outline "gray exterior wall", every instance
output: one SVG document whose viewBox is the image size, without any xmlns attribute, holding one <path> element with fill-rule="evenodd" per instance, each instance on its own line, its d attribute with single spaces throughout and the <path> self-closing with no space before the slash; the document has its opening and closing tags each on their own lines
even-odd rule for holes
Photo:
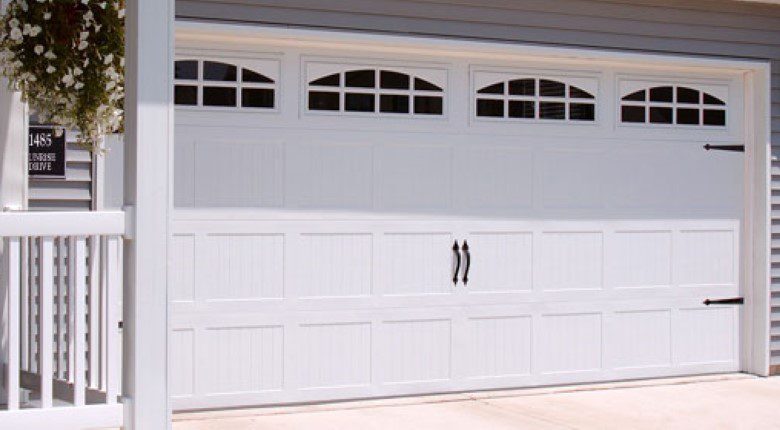
<svg viewBox="0 0 780 430">
<path fill-rule="evenodd" d="M 268 24 L 298 27 L 308 27 L 530 43 L 587 47 L 673 54 L 700 55 L 770 60 L 772 64 L 772 135 L 773 153 L 780 159 L 780 6 L 717 0 L 602 0 L 260 0 L 176 0 L 176 19 L 186 19 Z M 771 364 L 780 367 L 780 161 L 774 161 L 772 168 L 773 179 L 772 194 L 773 225 L 772 280 L 773 352 Z"/>
</svg>

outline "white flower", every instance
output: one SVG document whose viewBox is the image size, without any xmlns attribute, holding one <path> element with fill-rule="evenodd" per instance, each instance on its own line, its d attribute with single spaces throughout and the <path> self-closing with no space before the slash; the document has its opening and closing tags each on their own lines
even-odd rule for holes
<svg viewBox="0 0 780 430">
<path fill-rule="evenodd" d="M 78 90 L 82 89 L 84 86 L 85 85 L 81 82 L 76 82 L 74 86 L 75 89 Z"/>
<path fill-rule="evenodd" d="M 37 55 L 41 55 L 43 53 L 44 49 L 45 48 L 41 45 L 37 45 L 34 47 L 34 51 Z"/>
<path fill-rule="evenodd" d="M 87 41 L 83 40 L 79 43 L 78 47 L 78 50 L 83 50 L 87 48 L 89 44 L 88 43 Z"/>
<path fill-rule="evenodd" d="M 21 30 L 17 27 L 13 27 L 9 35 L 10 39 L 16 41 L 21 41 L 23 38 L 23 34 Z"/>
<path fill-rule="evenodd" d="M 15 18 L 14 18 L 10 20 L 9 19 L 9 23 L 10 27 L 15 28 L 19 26 L 19 20 Z"/>
<path fill-rule="evenodd" d="M 46 68 L 46 72 L 50 74 L 55 72 L 56 70 L 56 68 L 50 65 Z"/>
<path fill-rule="evenodd" d="M 75 81 L 74 77 L 69 73 L 62 77 L 61 81 L 67 86 L 65 87 L 69 87 L 73 85 Z"/>
<path fill-rule="evenodd" d="M 88 3 L 88 0 L 81 0 L 81 3 L 85 5 L 89 4 Z"/>
<path fill-rule="evenodd" d="M 79 76 L 83 74 L 83 70 L 81 68 L 77 67 L 75 67 L 73 71 L 74 76 Z"/>
<path fill-rule="evenodd" d="M 44 55 L 45 58 L 50 59 L 55 59 L 58 57 L 52 52 L 54 51 L 48 50 Z"/>
<path fill-rule="evenodd" d="M 32 37 L 36 37 L 37 35 L 41 33 L 42 29 L 40 26 L 36 25 L 31 28 L 30 34 Z"/>
<path fill-rule="evenodd" d="M 107 2 L 103 1 L 105 2 L 100 3 L 99 5 L 102 9 L 106 9 L 107 5 Z"/>
<path fill-rule="evenodd" d="M 115 88 L 116 84 L 116 82 L 112 81 L 110 81 L 106 83 L 106 87 L 105 87 L 107 91 L 109 91 Z"/>
<path fill-rule="evenodd" d="M 32 28 L 31 24 L 27 23 L 26 22 L 23 26 L 23 34 L 26 35 L 30 34 L 32 32 Z"/>
<path fill-rule="evenodd" d="M 125 17 L 125 9 L 123 8 L 121 9 L 119 9 L 117 13 L 119 18 L 121 19 Z"/>
<path fill-rule="evenodd" d="M 45 12 L 43 15 L 43 19 L 46 20 L 50 20 L 52 15 L 51 16 L 51 12 Z"/>
<path fill-rule="evenodd" d="M 92 11 L 90 10 L 84 14 L 84 20 L 87 21 L 91 21 L 94 19 L 94 15 Z M 82 0 L 84 2 L 88 0 Z"/>
<path fill-rule="evenodd" d="M 90 33 L 85 31 L 84 32 L 80 32 L 79 39 L 82 40 L 86 40 L 89 36 Z"/>
<path fill-rule="evenodd" d="M 112 63 L 113 61 L 113 54 L 110 53 L 104 57 L 104 64 L 106 64 L 107 65 Z"/>
</svg>

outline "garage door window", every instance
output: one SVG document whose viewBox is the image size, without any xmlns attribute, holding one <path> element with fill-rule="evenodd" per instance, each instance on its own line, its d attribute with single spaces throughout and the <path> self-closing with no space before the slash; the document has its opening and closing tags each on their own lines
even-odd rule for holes
<svg viewBox="0 0 780 430">
<path fill-rule="evenodd" d="M 634 91 L 622 97 L 620 114 L 622 123 L 713 127 L 726 127 L 726 103 L 720 98 L 701 90 L 685 86 L 669 85 L 661 85 Z"/>
<path fill-rule="evenodd" d="M 476 93 L 476 117 L 482 119 L 539 120 L 589 122 L 595 121 L 595 98 L 593 94 L 578 87 L 556 80 L 540 78 L 521 78 L 492 83 L 477 89 Z"/>
<path fill-rule="evenodd" d="M 221 61 L 201 60 L 192 60 L 179 60 L 175 62 L 175 84 L 174 101 L 177 106 L 207 107 L 214 108 L 269 109 L 275 109 L 275 84 L 274 80 L 259 72 L 234 64 Z"/>
<path fill-rule="evenodd" d="M 307 107 L 310 112 L 341 112 L 377 114 L 391 116 L 443 116 L 443 90 L 440 86 L 414 75 L 392 70 L 376 69 L 358 69 L 334 73 L 319 77 L 308 82 L 308 96 Z"/>
</svg>

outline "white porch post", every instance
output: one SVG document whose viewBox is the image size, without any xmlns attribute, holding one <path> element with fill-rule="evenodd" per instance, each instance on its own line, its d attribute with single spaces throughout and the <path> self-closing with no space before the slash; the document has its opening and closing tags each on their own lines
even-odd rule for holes
<svg viewBox="0 0 780 430">
<path fill-rule="evenodd" d="M 18 92 L 12 92 L 8 90 L 8 81 L 4 78 L 0 78 L 0 209 L 23 209 L 26 202 L 25 190 L 27 177 L 26 172 L 27 163 L 25 159 L 27 153 L 26 142 L 26 110 Z"/>
<path fill-rule="evenodd" d="M 172 72 L 174 21 L 174 0 L 131 0 L 127 2 L 126 30 L 126 77 L 125 204 L 129 209 L 132 237 L 124 243 L 124 369 L 123 390 L 125 407 L 125 428 L 147 430 L 170 428 L 170 412 L 167 384 L 167 287 L 169 224 L 172 202 L 172 153 L 173 145 Z"/>
</svg>

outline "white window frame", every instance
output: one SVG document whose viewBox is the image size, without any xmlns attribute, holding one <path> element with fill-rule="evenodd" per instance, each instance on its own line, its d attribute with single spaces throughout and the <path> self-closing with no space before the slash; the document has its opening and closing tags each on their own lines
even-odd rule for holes
<svg viewBox="0 0 780 430">
<path fill-rule="evenodd" d="M 205 51 L 181 51 L 176 54 L 174 61 L 185 61 L 189 60 L 198 61 L 197 80 L 183 79 L 174 79 L 174 86 L 183 85 L 197 87 L 197 105 L 191 105 L 173 104 L 176 110 L 200 112 L 208 111 L 215 112 L 268 113 L 280 113 L 280 88 L 280 61 L 275 58 L 220 55 L 212 55 Z M 236 88 L 236 106 L 212 106 L 203 104 L 203 87 Z M 204 80 L 203 75 L 204 61 L 219 62 L 235 66 L 237 70 L 236 81 L 220 81 Z M 242 92 L 244 88 L 269 89 L 274 91 L 273 108 L 257 107 L 242 107 Z M 255 72 L 271 79 L 273 83 L 243 83 L 242 68 Z"/>
<path fill-rule="evenodd" d="M 444 67 L 437 67 L 408 65 L 404 66 L 386 62 L 374 62 L 370 63 L 333 59 L 324 60 L 303 58 L 301 78 L 302 97 L 300 99 L 302 115 L 306 116 L 374 118 L 422 121 L 440 121 L 448 119 L 448 69 Z M 315 110 L 309 109 L 309 99 L 311 91 L 319 91 L 335 93 L 339 93 L 339 110 Z M 347 111 L 345 104 L 345 93 L 366 94 L 373 94 L 375 98 L 374 112 Z M 387 71 L 401 73 L 410 77 L 410 89 L 406 90 L 398 89 L 380 89 L 380 71 Z M 380 112 L 381 95 L 400 95 L 409 97 L 409 113 Z M 347 71 L 373 70 L 375 74 L 375 88 L 347 87 L 345 76 Z M 414 114 L 414 100 L 416 96 L 440 97 L 442 101 L 442 114 Z M 312 81 L 336 73 L 340 73 L 340 86 L 326 86 L 310 85 Z M 442 91 L 414 90 L 414 81 L 417 77 L 441 88 Z M 328 67 L 333 68 L 333 72 L 320 75 L 311 73 L 313 66 Z M 440 82 L 425 76 L 420 76 L 420 71 L 429 74 L 440 74 Z"/>
<path fill-rule="evenodd" d="M 720 97 L 716 97 L 725 103 L 721 105 L 713 104 L 706 104 L 703 102 L 704 94 L 712 95 L 700 86 L 687 84 L 669 83 L 659 83 L 624 94 L 618 94 L 617 106 L 619 116 L 618 120 L 622 124 L 626 125 L 630 124 L 657 127 L 670 127 L 674 128 L 681 127 L 691 128 L 695 129 L 700 128 L 717 130 L 728 126 L 729 112 L 729 102 Z M 626 122 L 622 121 L 622 106 L 633 106 L 645 108 L 645 118 L 644 122 Z M 650 121 L 650 109 L 654 107 L 672 108 L 672 123 L 658 123 Z M 697 109 L 699 113 L 699 124 L 677 124 L 677 112 L 678 108 L 687 109 Z M 672 87 L 673 102 L 650 101 L 650 90 L 659 87 Z M 703 117 L 703 113 L 705 109 L 725 112 L 726 122 L 722 125 L 710 125 L 704 124 Z M 679 103 L 677 100 L 677 91 L 678 87 L 695 90 L 699 92 L 699 103 Z M 645 101 L 622 100 L 624 97 L 638 91 L 645 91 Z"/>
</svg>

